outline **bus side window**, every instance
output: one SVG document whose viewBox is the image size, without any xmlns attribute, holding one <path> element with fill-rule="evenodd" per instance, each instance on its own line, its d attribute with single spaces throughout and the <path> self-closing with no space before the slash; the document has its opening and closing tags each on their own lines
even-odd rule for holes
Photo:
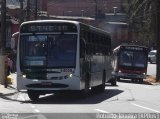
<svg viewBox="0 0 160 119">
<path fill-rule="evenodd" d="M 80 57 L 83 58 L 85 57 L 86 48 L 86 44 L 84 39 L 82 37 L 80 40 Z"/>
</svg>

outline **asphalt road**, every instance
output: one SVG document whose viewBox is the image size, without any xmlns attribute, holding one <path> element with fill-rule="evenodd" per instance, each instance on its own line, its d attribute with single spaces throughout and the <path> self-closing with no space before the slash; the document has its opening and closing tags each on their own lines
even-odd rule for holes
<svg viewBox="0 0 160 119">
<path fill-rule="evenodd" d="M 104 93 L 93 95 L 85 99 L 80 99 L 76 96 L 69 94 L 49 95 L 41 96 L 40 100 L 38 102 L 34 102 L 30 101 L 26 93 L 19 93 L 11 95 L 6 96 L 6 98 L 1 98 L 0 101 L 0 112 L 3 113 L 29 113 L 25 115 L 21 115 L 24 116 L 28 119 L 36 115 L 37 116 L 39 116 L 35 118 L 41 119 L 44 115 L 44 119 L 46 118 L 47 119 L 53 116 L 53 117 L 57 117 L 66 118 L 66 116 L 69 118 L 78 116 L 79 118 L 83 117 L 84 119 L 85 117 L 89 118 L 96 117 L 97 112 L 98 113 L 160 113 L 160 95 L 157 94 L 159 94 L 160 86 L 158 85 L 152 86 L 154 85 L 137 84 L 131 83 L 130 80 L 121 80 L 121 82 L 118 82 L 118 86 L 113 87 L 107 84 L 106 85 L 106 89 Z M 78 114 L 82 114 L 83 115 L 78 115 Z M 70 113 L 68 114 L 66 115 L 66 113 Z M 72 117 L 72 113 L 74 116 Z"/>
<path fill-rule="evenodd" d="M 106 89 L 104 93 L 94 94 L 85 99 L 80 98 L 76 95 L 72 94 L 61 94 L 53 95 L 55 94 L 45 95 L 41 96 L 39 101 L 37 102 L 30 101 L 30 100 L 27 95 L 26 92 L 15 93 L 6 95 L 7 96 L 0 97 L 0 111 L 2 114 L 1 113 L 0 117 L 5 116 L 6 113 L 12 113 L 16 114 L 11 116 L 13 116 L 24 117 L 21 119 L 35 119 L 33 118 L 42 119 L 76 119 L 90 119 L 97 118 L 99 117 L 99 113 L 134 113 L 160 113 L 160 97 L 159 93 L 160 89 L 160 85 L 151 85 L 131 83 L 131 81 L 129 80 L 125 80 L 121 79 L 117 84 L 117 86 L 111 86 L 108 84 L 106 84 Z M 148 66 L 154 67 L 154 63 Z"/>
</svg>

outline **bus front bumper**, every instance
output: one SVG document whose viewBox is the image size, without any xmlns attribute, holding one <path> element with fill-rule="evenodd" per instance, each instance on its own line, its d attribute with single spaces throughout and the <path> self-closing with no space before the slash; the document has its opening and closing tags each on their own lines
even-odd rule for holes
<svg viewBox="0 0 160 119">
<path fill-rule="evenodd" d="M 112 76 L 117 78 L 121 78 L 132 79 L 145 79 L 146 78 L 146 74 L 132 74 L 128 73 L 116 72 L 112 72 Z"/>
</svg>

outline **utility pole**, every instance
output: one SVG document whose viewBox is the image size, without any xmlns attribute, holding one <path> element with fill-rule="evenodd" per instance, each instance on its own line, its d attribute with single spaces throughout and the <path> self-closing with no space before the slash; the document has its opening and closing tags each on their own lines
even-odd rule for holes
<svg viewBox="0 0 160 119">
<path fill-rule="evenodd" d="M 23 7 L 23 1 L 25 0 L 19 0 L 20 4 L 20 11 L 21 9 L 20 18 L 20 22 L 21 24 L 24 20 Z"/>
<path fill-rule="evenodd" d="M 27 18 L 26 18 L 28 22 L 30 19 L 30 0 L 27 0 Z"/>
<path fill-rule="evenodd" d="M 0 83 L 4 84 L 6 80 L 5 79 L 6 75 L 5 77 L 5 54 L 6 40 L 6 0 L 1 0 L 1 30 L 0 45 Z"/>
<path fill-rule="evenodd" d="M 152 15 L 153 13 L 153 17 L 152 20 L 153 18 L 154 30 L 154 37 L 156 41 L 157 54 L 156 58 L 157 56 L 156 62 L 157 66 L 156 73 L 156 77 L 157 81 L 160 81 L 160 21 L 159 23 L 160 19 L 160 1 L 159 0 L 155 0 L 153 1 L 153 5 L 152 8 L 153 6 L 152 10 L 153 8 Z"/>
</svg>

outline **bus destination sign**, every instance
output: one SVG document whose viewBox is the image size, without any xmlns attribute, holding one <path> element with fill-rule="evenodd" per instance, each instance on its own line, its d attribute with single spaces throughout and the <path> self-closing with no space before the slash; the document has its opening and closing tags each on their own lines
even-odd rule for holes
<svg viewBox="0 0 160 119">
<path fill-rule="evenodd" d="M 62 23 L 60 24 L 61 23 L 57 24 L 52 24 L 54 23 L 50 24 L 52 23 L 48 24 L 42 24 L 38 23 L 40 24 L 31 24 L 27 25 L 27 24 L 22 26 L 21 31 L 22 33 L 31 32 L 76 32 L 77 30 L 76 25 L 70 24 L 65 24 L 67 23 L 63 24 Z"/>
<path fill-rule="evenodd" d="M 145 50 L 141 47 L 133 47 L 127 46 L 123 48 L 127 50 L 133 50 L 141 51 Z"/>
</svg>

